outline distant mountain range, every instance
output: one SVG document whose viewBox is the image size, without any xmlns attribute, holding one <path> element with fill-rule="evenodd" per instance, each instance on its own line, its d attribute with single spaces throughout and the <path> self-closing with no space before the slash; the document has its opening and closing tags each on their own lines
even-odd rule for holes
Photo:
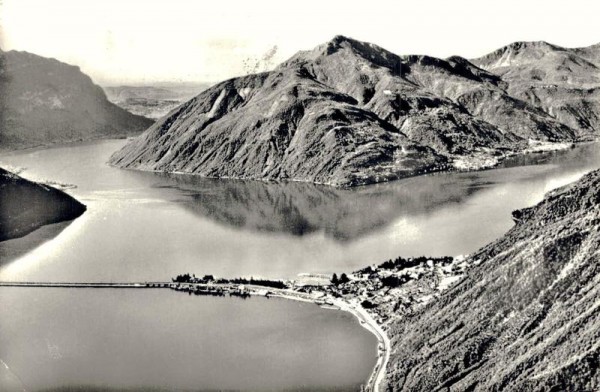
<svg viewBox="0 0 600 392">
<path fill-rule="evenodd" d="M 470 61 L 460 57 L 442 59 L 426 56 L 399 56 L 377 46 L 337 35 L 330 41 L 310 51 L 300 52 L 270 72 L 235 78 L 213 86 L 160 119 L 144 133 L 112 156 L 109 163 L 121 167 L 145 170 L 191 173 L 209 177 L 304 181 L 340 186 L 369 184 L 458 166 L 457 161 L 476 167 L 495 162 L 508 154 L 523 151 L 535 142 L 570 142 L 595 138 L 598 131 L 598 70 L 600 46 L 578 49 L 566 49 L 543 43 L 515 43 L 486 56 Z"/>
<path fill-rule="evenodd" d="M 75 219 L 86 211 L 86 207 L 65 193 L 49 186 L 40 184 L 26 180 L 17 175 L 0 168 L 0 241 L 24 236 L 44 225 Z"/>
<path fill-rule="evenodd" d="M 132 114 L 109 102 L 102 89 L 76 67 L 51 59 L 24 52 L 13 51 L 5 52 L 0 51 L 0 150 L 14 149 L 101 138 L 109 138 L 131 136 L 138 134 L 152 124 L 152 120 Z"/>
<path fill-rule="evenodd" d="M 103 87 L 109 101 L 123 108 L 132 113 L 153 119 L 157 119 L 163 116 L 176 107 L 195 96 L 210 86 L 208 83 L 160 83 L 155 86 L 117 86 Z"/>
<path fill-rule="evenodd" d="M 600 171 L 595 171 L 577 182 L 549 193 L 539 205 L 512 213 L 516 224 L 506 235 L 472 255 L 467 262 L 473 266 L 466 278 L 423 309 L 390 325 L 388 334 L 392 339 L 392 352 L 387 375 L 387 391 L 589 391 L 598 390 L 600 379 Z"/>
</svg>

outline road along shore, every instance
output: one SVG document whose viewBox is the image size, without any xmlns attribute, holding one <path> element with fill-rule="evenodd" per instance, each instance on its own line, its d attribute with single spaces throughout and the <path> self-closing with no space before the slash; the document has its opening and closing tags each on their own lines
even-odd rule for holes
<svg viewBox="0 0 600 392">
<path fill-rule="evenodd" d="M 358 302 L 354 303 L 338 299 L 327 299 L 328 303 L 324 305 L 321 300 L 279 291 L 274 293 L 270 292 L 269 297 L 274 297 L 318 304 L 327 309 L 334 309 L 348 312 L 357 318 L 361 326 L 375 335 L 378 341 L 377 354 L 377 361 L 367 383 L 365 391 L 376 392 L 380 392 L 380 385 L 385 375 L 385 370 L 387 366 L 390 356 L 391 343 L 386 333 L 381 327 Z"/>
<path fill-rule="evenodd" d="M 390 357 L 390 341 L 386 333 L 361 305 L 358 301 L 347 301 L 337 298 L 317 298 L 307 294 L 301 293 L 288 289 L 276 289 L 253 285 L 246 285 L 244 289 L 253 295 L 273 297 L 317 304 L 327 309 L 339 310 L 348 312 L 357 318 L 361 326 L 375 335 L 378 341 L 377 354 L 377 361 L 372 373 L 367 382 L 366 391 L 379 392 L 379 386 L 385 374 L 385 370 Z M 178 284 L 171 282 L 84 282 L 77 283 L 73 282 L 0 282 L 0 287 L 20 287 L 75 288 L 103 288 L 126 289 L 139 289 L 160 288 L 177 289 Z M 215 284 L 210 287 L 220 286 L 227 288 L 240 285 L 221 285 Z M 269 294 L 261 294 L 264 292 Z"/>
</svg>

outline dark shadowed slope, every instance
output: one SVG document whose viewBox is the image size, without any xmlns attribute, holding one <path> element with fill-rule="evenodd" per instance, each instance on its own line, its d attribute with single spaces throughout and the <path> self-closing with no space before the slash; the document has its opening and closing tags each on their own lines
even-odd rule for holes
<svg viewBox="0 0 600 392">
<path fill-rule="evenodd" d="M 0 168 L 0 241 L 23 236 L 44 225 L 75 219 L 86 210 L 85 206 L 65 193 L 51 187 L 29 181 Z"/>
<path fill-rule="evenodd" d="M 574 140 L 575 132 L 542 110 L 507 94 L 506 85 L 500 78 L 458 57 L 445 60 L 424 56 L 398 56 L 374 45 L 339 36 L 311 51 L 300 52 L 271 72 L 237 78 L 215 85 L 159 120 L 142 135 L 114 154 L 110 163 L 125 168 L 198 174 L 203 176 L 275 180 L 285 179 L 341 186 L 348 186 L 379 182 L 446 168 L 455 159 L 481 152 L 493 155 L 525 148 L 529 139 L 557 141 Z"/>
<path fill-rule="evenodd" d="M 390 334 L 393 338 L 393 354 L 388 370 L 387 389 L 395 391 L 482 390 L 590 391 L 600 389 L 600 171 L 595 171 L 576 183 L 549 193 L 541 203 L 534 207 L 518 211 L 513 214 L 517 224 L 505 236 L 474 254 L 469 260 L 475 265 L 466 279 L 445 293 L 434 303 L 391 327 Z"/>
<path fill-rule="evenodd" d="M 151 120 L 130 113 L 109 102 L 102 89 L 76 67 L 51 59 L 24 52 L 11 51 L 7 52 L 0 52 L 0 149 L 13 149 L 76 141 L 110 137 L 121 137 L 138 134 L 152 124 Z"/>
<path fill-rule="evenodd" d="M 516 42 L 480 58 L 472 60 L 473 63 L 501 77 L 508 85 L 508 92 L 513 96 L 538 107 L 576 131 L 579 137 L 597 136 L 600 131 L 600 45 L 573 49 L 560 47 L 546 42 Z"/>
</svg>

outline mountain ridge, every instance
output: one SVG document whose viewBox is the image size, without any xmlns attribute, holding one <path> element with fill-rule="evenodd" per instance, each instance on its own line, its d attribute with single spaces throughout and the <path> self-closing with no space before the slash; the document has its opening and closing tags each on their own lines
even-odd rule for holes
<svg viewBox="0 0 600 392">
<path fill-rule="evenodd" d="M 442 59 L 424 55 L 399 56 L 376 45 L 336 35 L 332 40 L 306 51 L 301 51 L 268 72 L 231 79 L 215 85 L 159 120 L 141 136 L 113 154 L 109 163 L 123 168 L 196 174 L 200 176 L 265 180 L 288 180 L 305 181 L 344 187 L 374 183 L 451 168 L 455 160 L 494 162 L 506 155 L 527 149 L 530 141 L 571 142 L 589 134 L 557 120 L 552 111 L 540 106 L 528 96 L 510 93 L 512 85 L 500 75 L 486 70 L 474 62 L 458 56 Z M 327 114 L 319 116 L 310 118 L 318 112 Z"/>
<path fill-rule="evenodd" d="M 95 84 L 89 76 L 81 72 L 78 66 L 67 64 L 52 58 L 47 58 L 23 51 L 0 52 L 0 149 L 17 149 L 109 137 L 133 136 L 149 126 L 153 121 L 132 114 L 109 102 L 102 88 Z"/>
<path fill-rule="evenodd" d="M 533 43 L 513 43 L 472 61 L 476 64 L 497 74 L 508 83 L 508 92 L 513 96 L 538 107 L 575 131 L 577 138 L 587 139 L 596 138 L 600 130 L 600 43 L 581 48 L 567 48 L 545 43 Z"/>
</svg>

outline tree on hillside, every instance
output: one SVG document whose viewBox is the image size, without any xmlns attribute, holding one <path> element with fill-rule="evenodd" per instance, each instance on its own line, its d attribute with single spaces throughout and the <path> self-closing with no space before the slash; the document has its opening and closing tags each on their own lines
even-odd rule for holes
<svg viewBox="0 0 600 392">
<path fill-rule="evenodd" d="M 339 282 L 338 278 L 336 273 L 334 273 L 331 279 L 331 283 L 335 285 L 337 285 Z"/>
</svg>

